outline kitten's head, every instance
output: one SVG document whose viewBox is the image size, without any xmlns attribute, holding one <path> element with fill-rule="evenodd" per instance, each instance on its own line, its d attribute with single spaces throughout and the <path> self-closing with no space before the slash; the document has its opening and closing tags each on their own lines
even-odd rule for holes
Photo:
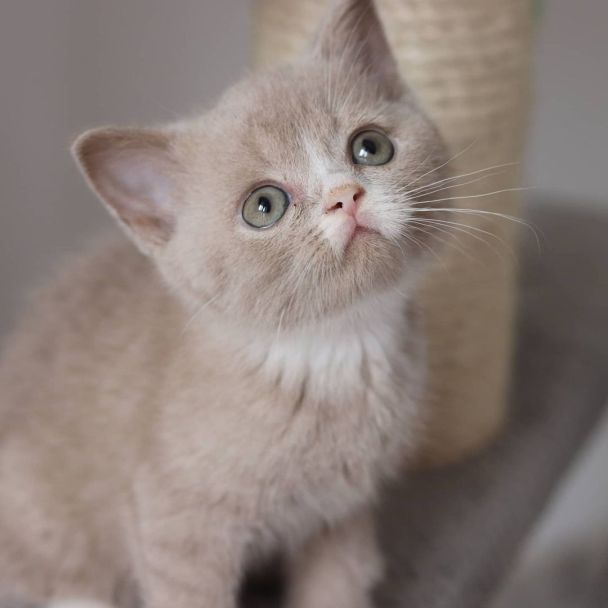
<svg viewBox="0 0 608 608">
<path fill-rule="evenodd" d="M 429 229 L 415 229 L 415 200 L 408 192 L 436 178 L 445 152 L 440 137 L 403 84 L 371 0 L 343 0 L 335 5 L 308 52 L 295 64 L 248 78 L 230 89 L 214 108 L 199 118 L 153 130 L 100 129 L 85 133 L 75 143 L 74 152 L 92 187 L 143 251 L 154 257 L 168 281 L 183 294 L 200 303 L 210 300 L 209 308 L 260 325 L 292 325 L 335 314 L 363 298 L 396 285 L 416 267 L 424 255 Z"/>
</svg>

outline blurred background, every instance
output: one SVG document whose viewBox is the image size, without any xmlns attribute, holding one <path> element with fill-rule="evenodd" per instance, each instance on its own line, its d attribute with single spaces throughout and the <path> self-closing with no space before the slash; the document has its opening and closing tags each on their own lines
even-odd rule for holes
<svg viewBox="0 0 608 608">
<path fill-rule="evenodd" d="M 175 0 L 97 0 L 1 0 L 0 13 L 0 338 L 11 326 L 28 287 L 44 278 L 60 256 L 78 248 L 89 236 L 103 229 L 113 229 L 106 213 L 85 186 L 68 153 L 70 139 L 87 127 L 108 124 L 141 124 L 169 120 L 205 106 L 248 69 L 251 41 L 251 2 L 244 0 Z M 526 168 L 526 185 L 532 186 L 531 202 L 542 199 L 556 203 L 608 207 L 607 163 L 608 137 L 608 2 L 604 0 L 546 0 L 535 39 L 534 105 L 531 113 Z M 501 600 L 501 606 L 555 608 L 563 604 L 543 604 L 539 574 L 555 555 L 575 546 L 579 564 L 593 558 L 597 537 L 608 537 L 608 424 L 606 420 L 575 464 L 522 557 Z"/>
</svg>

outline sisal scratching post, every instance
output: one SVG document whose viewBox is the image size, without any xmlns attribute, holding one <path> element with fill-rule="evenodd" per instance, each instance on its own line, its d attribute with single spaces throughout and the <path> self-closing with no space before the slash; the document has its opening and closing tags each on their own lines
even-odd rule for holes
<svg viewBox="0 0 608 608">
<path fill-rule="evenodd" d="M 526 114 L 529 41 L 532 11 L 529 0 L 377 0 L 377 5 L 405 77 L 442 132 L 454 159 L 447 166 L 452 176 L 519 161 Z M 419 456 L 422 463 L 437 463 L 458 459 L 476 450 L 494 436 L 505 420 L 512 340 L 515 270 L 513 229 L 509 222 L 482 214 L 460 213 L 451 218 L 472 228 L 469 235 L 455 231 L 435 268 L 420 297 L 427 314 L 431 361 L 430 420 L 426 445 Z M 328 0 L 256 0 L 256 62 L 263 66 L 291 58 L 305 46 L 328 6 Z M 500 192 L 491 196 L 476 196 L 518 186 L 518 167 L 513 165 L 490 172 L 492 176 L 453 190 L 455 206 L 515 215 L 518 210 L 517 196 L 511 192 Z"/>
</svg>

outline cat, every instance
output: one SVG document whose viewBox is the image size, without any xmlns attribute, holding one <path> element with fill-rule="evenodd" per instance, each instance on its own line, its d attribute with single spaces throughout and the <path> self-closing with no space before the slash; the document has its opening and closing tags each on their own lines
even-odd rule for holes
<svg viewBox="0 0 608 608">
<path fill-rule="evenodd" d="M 153 129 L 99 129 L 86 132 L 75 141 L 73 152 L 87 180 L 130 239 L 101 240 L 69 265 L 57 280 L 43 290 L 4 350 L 0 371 L 0 590 L 41 603 L 83 598 L 112 606 L 116 588 L 132 580 L 147 608 L 234 608 L 245 569 L 278 552 L 285 556 L 288 574 L 287 604 L 291 608 L 369 608 L 371 592 L 382 576 L 382 559 L 374 537 L 373 508 L 382 482 L 400 471 L 423 433 L 426 366 L 423 322 L 414 302 L 415 289 L 429 265 L 428 247 L 437 235 L 416 210 L 426 186 L 440 178 L 446 152 L 440 134 L 402 81 L 374 5 L 370 0 L 340 0 L 333 5 L 310 47 L 295 63 L 248 77 L 231 88 L 204 115 Z"/>
</svg>

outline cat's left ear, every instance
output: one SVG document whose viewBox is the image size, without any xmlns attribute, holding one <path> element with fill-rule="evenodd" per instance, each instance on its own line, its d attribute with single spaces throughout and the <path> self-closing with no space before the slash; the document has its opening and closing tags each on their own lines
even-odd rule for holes
<svg viewBox="0 0 608 608">
<path fill-rule="evenodd" d="M 144 252 L 149 253 L 162 246 L 170 239 L 174 229 L 177 209 L 176 183 L 177 165 L 172 154 L 171 135 L 159 130 L 119 129 L 106 128 L 87 131 L 75 140 L 72 151 L 90 186 L 103 201 L 110 212 Z"/>
<path fill-rule="evenodd" d="M 398 97 L 403 93 L 404 87 L 400 77 L 398 65 L 389 44 L 382 24 L 373 0 L 335 0 L 313 43 L 312 53 L 326 60 L 338 63 L 344 71 L 348 72 L 354 64 L 363 73 L 367 73 L 376 78 L 389 97 Z"/>
</svg>

